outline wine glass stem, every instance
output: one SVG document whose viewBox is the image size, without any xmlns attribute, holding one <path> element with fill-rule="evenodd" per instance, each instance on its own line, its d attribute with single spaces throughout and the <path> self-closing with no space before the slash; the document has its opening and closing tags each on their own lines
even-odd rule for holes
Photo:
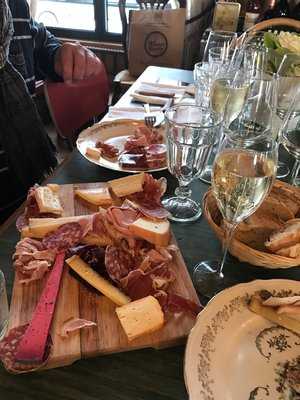
<svg viewBox="0 0 300 400">
<path fill-rule="evenodd" d="M 300 160 L 296 160 L 293 167 L 291 174 L 291 184 L 294 185 L 296 184 L 297 177 L 299 172 L 300 166 Z"/>
<path fill-rule="evenodd" d="M 183 184 L 179 182 L 179 186 L 176 188 L 175 193 L 175 194 L 177 197 L 188 198 L 191 196 L 191 190 L 188 185 L 183 185 Z"/>
<path fill-rule="evenodd" d="M 223 279 L 223 270 L 225 262 L 229 248 L 235 229 L 237 225 L 238 224 L 234 224 L 227 222 L 223 221 L 225 222 L 225 237 L 223 243 L 223 254 L 218 273 L 221 279 L 222 277 Z"/>
</svg>

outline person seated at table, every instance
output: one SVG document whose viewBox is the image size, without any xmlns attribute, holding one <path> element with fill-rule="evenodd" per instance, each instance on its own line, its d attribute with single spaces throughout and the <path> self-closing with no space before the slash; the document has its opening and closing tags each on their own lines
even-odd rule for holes
<svg viewBox="0 0 300 400">
<path fill-rule="evenodd" d="M 66 82 L 81 80 L 101 72 L 104 68 L 102 62 L 89 50 L 78 43 L 62 43 L 43 26 L 30 18 L 29 8 L 26 0 L 0 0 L 0 146 L 0 183 L 1 187 L 0 206 L 0 225 L 10 213 L 19 206 L 24 199 L 30 186 L 41 181 L 56 167 L 57 163 L 54 146 L 47 134 L 31 97 L 34 93 L 36 79 L 49 78 L 53 80 L 62 80 Z"/>
</svg>

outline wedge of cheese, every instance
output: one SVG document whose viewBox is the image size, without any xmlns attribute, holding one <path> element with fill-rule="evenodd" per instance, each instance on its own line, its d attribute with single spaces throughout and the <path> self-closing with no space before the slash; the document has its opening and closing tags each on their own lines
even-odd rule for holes
<svg viewBox="0 0 300 400">
<path fill-rule="evenodd" d="M 89 203 L 96 206 L 104 206 L 111 205 L 112 203 L 112 198 L 109 191 L 108 187 L 98 187 L 100 188 L 82 189 L 77 189 L 74 191 L 75 195 Z"/>
<path fill-rule="evenodd" d="M 116 287 L 102 277 L 96 272 L 86 263 L 78 256 L 74 255 L 66 260 L 66 263 L 83 279 L 107 297 L 116 304 L 120 306 L 124 305 L 132 301 Z"/>
<path fill-rule="evenodd" d="M 63 210 L 57 191 L 56 193 L 47 186 L 40 186 L 35 189 L 35 196 L 39 209 L 40 213 L 52 213 L 60 215 L 62 214 Z"/>
<path fill-rule="evenodd" d="M 29 221 L 29 226 L 28 224 L 29 231 L 26 232 L 28 237 L 29 236 L 35 238 L 42 238 L 48 233 L 55 230 L 62 225 L 66 223 L 73 222 L 77 222 L 81 219 L 87 217 L 85 216 L 70 216 L 72 217 L 50 218 L 30 218 Z"/>
<path fill-rule="evenodd" d="M 159 246 L 168 246 L 170 239 L 170 224 L 168 220 L 155 221 L 145 218 L 139 218 L 129 226 L 129 230 L 135 235 L 139 237 L 148 241 L 149 242 Z"/>
<path fill-rule="evenodd" d="M 124 197 L 131 194 L 142 191 L 145 177 L 145 173 L 139 173 L 141 174 L 132 175 L 117 179 L 108 182 L 110 188 L 113 192 L 115 196 L 120 197 Z"/>
<path fill-rule="evenodd" d="M 101 155 L 101 149 L 92 147 L 87 147 L 86 150 L 85 154 L 90 157 L 96 160 L 100 160 L 99 159 Z"/>
<path fill-rule="evenodd" d="M 152 296 L 147 296 L 147 297 L 134 301 L 121 307 L 116 307 L 116 312 L 122 326 L 127 336 L 129 341 L 139 337 L 147 333 L 151 333 L 163 327 L 164 321 L 164 314 L 159 303 L 157 299 Z"/>
<path fill-rule="evenodd" d="M 277 314 L 276 309 L 270 308 L 272 307 L 262 305 L 260 298 L 256 296 L 252 296 L 249 306 L 249 309 L 255 313 L 280 326 L 282 326 L 300 335 L 300 320 L 293 318 L 289 315 L 285 314 Z"/>
</svg>

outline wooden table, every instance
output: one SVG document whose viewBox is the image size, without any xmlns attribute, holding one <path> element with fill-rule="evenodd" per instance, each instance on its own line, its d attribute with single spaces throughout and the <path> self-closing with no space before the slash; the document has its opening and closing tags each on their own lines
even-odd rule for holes
<svg viewBox="0 0 300 400">
<path fill-rule="evenodd" d="M 117 354 L 79 361 L 70 366 L 41 372 L 16 376 L 10 375 L 0 365 L 0 400 L 31 400 L 35 398 L 39 400 L 55 399 L 62 400 L 183 400 L 188 398 L 184 385 L 183 370 L 184 346 L 161 350 L 153 350 L 149 349 Z M 189 224 L 173 224 L 172 228 L 174 232 L 190 272 L 199 260 L 219 257 L 221 253 L 220 245 L 215 236 L 203 218 L 195 223 Z M 106 170 L 88 162 L 75 150 L 49 180 L 58 184 L 84 182 L 106 181 L 124 175 L 114 171 Z M 225 274 L 232 275 L 241 282 L 257 279 L 283 278 L 300 280 L 300 272 L 298 268 L 287 270 L 268 270 L 240 263 L 231 257 L 225 269 Z M 6 277 L 8 293 L 11 293 L 14 273 L 12 268 L 11 257 L 14 251 L 14 246 L 19 239 L 19 235 L 14 226 L 14 217 L 4 224 L 0 232 L 0 265 Z M 188 71 L 150 67 L 140 79 L 146 80 L 160 78 L 176 79 L 188 82 L 192 82 L 192 72 Z M 194 198 L 200 200 L 209 187 L 198 180 L 192 184 Z M 154 174 L 155 178 L 165 175 L 168 179 L 168 190 L 171 194 L 176 186 L 176 181 L 166 171 Z M 128 101 L 128 93 L 119 102 Z"/>
</svg>

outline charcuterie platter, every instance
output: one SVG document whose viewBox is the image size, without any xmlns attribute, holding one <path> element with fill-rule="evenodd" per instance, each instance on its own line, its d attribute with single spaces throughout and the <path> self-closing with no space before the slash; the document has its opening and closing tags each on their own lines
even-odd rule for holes
<svg viewBox="0 0 300 400">
<path fill-rule="evenodd" d="M 113 121 L 97 123 L 81 132 L 76 143 L 79 151 L 88 160 L 93 163 L 109 169 L 135 173 L 143 171 L 152 172 L 166 169 L 166 152 L 164 127 L 156 128 L 147 127 L 143 121 L 127 119 L 122 119 Z"/>
<path fill-rule="evenodd" d="M 183 259 L 158 200 L 155 207 L 147 208 L 144 195 L 164 186 L 164 182 L 153 179 L 151 175 L 143 173 L 105 183 L 50 185 L 50 191 L 58 192 L 60 205 L 50 210 L 44 207 L 40 216 L 19 221 L 23 238 L 17 245 L 12 264 L 16 271 L 11 303 L 8 334 L 0 346 L 0 359 L 5 351 L 3 344 L 7 338 L 8 345 L 17 337 L 21 337 L 31 321 L 53 267 L 52 252 L 64 250 L 68 247 L 52 321 L 49 333 L 52 344 L 49 356 L 40 368 L 53 368 L 70 364 L 82 358 L 148 347 L 161 348 L 181 343 L 195 324 L 195 316 L 200 309 L 199 301 Z M 36 258 L 40 261 L 42 257 L 35 256 L 35 262 L 28 265 L 28 246 L 40 255 L 47 252 L 48 268 L 35 270 Z M 89 267 L 89 256 L 100 253 L 103 257 L 104 274 Z M 29 197 L 27 210 L 34 210 L 30 197 L 37 196 L 39 207 L 45 194 L 40 188 L 34 188 Z M 123 196 L 130 186 L 139 191 L 124 200 Z M 98 250 L 85 258 L 81 250 L 85 247 Z M 131 324 L 143 316 L 149 316 L 147 323 L 142 319 L 135 327 Z M 161 230 L 154 235 L 147 224 Z M 51 216 L 52 211 L 60 212 L 59 216 Z M 132 185 L 121 180 L 131 179 Z M 136 189 L 142 183 L 143 190 Z M 110 193 L 112 204 L 107 200 Z"/>
</svg>

